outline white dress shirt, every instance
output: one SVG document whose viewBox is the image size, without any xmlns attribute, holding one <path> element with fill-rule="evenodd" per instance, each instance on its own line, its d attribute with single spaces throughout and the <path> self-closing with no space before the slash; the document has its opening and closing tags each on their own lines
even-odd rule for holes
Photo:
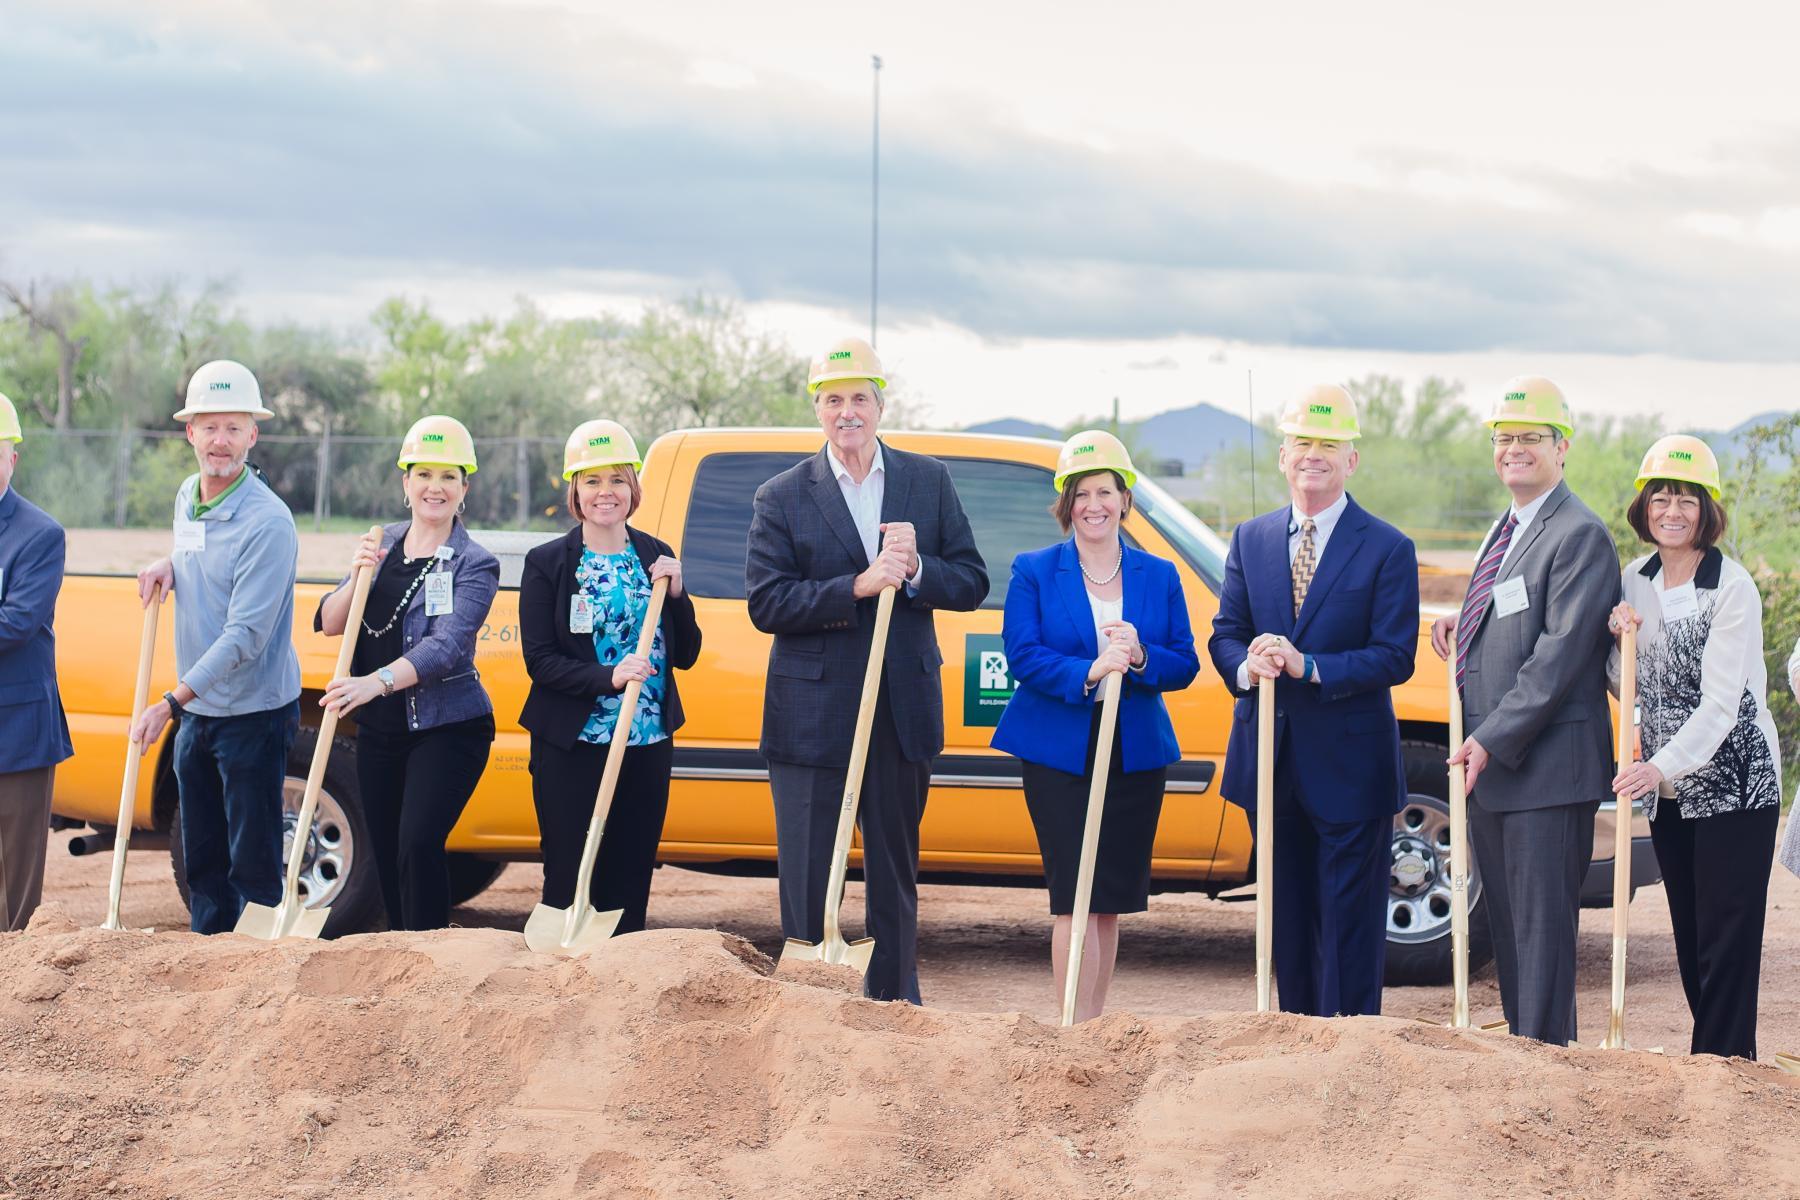
<svg viewBox="0 0 1800 1200">
<path fill-rule="evenodd" d="M 870 470 L 860 484 L 856 481 L 848 468 L 836 454 L 832 445 L 827 441 L 826 450 L 828 462 L 837 481 L 870 563 L 878 557 L 882 506 L 885 494 L 885 465 L 882 445 L 877 438 Z M 917 569 L 907 581 L 909 591 L 917 588 L 922 577 L 923 559 L 919 554 Z"/>
<path fill-rule="evenodd" d="M 1343 491 L 1331 505 L 1311 518 L 1315 525 L 1313 541 L 1315 577 L 1331 534 L 1347 507 L 1348 493 Z M 1288 558 L 1291 571 L 1302 540 L 1304 515 L 1290 505 L 1288 529 Z M 1238 690 L 1249 691 L 1251 683 L 1247 661 L 1240 664 L 1237 672 Z M 1321 682 L 1316 661 L 1308 680 L 1315 684 Z"/>
<path fill-rule="evenodd" d="M 1524 532 L 1541 510 L 1544 504 L 1555 489 L 1555 485 L 1521 508 L 1515 504 L 1510 511 L 1516 523 L 1506 551 L 1502 558 L 1499 570 L 1502 575 L 1508 560 L 1521 543 Z M 1485 555 L 1486 545 L 1481 552 Z"/>
</svg>

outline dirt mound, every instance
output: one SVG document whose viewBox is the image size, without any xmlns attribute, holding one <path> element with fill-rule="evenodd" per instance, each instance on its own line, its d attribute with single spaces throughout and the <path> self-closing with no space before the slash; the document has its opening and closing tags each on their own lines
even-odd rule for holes
<svg viewBox="0 0 1800 1200">
<path fill-rule="evenodd" d="M 1243 1014 L 1145 1020 L 1119 1013 L 1067 1033 L 1032 1019 L 884 1005 L 781 976 L 749 943 L 711 931 L 657 931 L 620 938 L 583 962 L 533 956 L 513 932 L 462 930 L 269 945 L 238 938 L 82 930 L 51 909 L 22 934 L 0 937 L 0 1194 L 36 1197 L 737 1197 L 1351 1196 L 1800 1195 L 1800 1166 L 1787 1150 L 1800 1123 L 1800 1081 L 1749 1063 L 1554 1049 L 1506 1038 L 1382 1019 L 1335 1021 Z"/>
</svg>

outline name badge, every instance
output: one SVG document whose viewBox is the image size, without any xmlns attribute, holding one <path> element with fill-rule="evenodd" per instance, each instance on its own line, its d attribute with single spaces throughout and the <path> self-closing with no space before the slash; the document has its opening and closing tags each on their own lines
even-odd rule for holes
<svg viewBox="0 0 1800 1200">
<path fill-rule="evenodd" d="M 1694 583 L 1690 582 L 1677 587 L 1661 592 L 1660 601 L 1663 620 L 1665 624 L 1690 618 L 1698 615 L 1698 604 L 1697 593 Z"/>
<path fill-rule="evenodd" d="M 576 634 L 592 634 L 594 626 L 594 617 L 593 608 L 587 597 L 578 593 L 570 598 L 569 631 Z"/>
<path fill-rule="evenodd" d="M 446 572 L 433 572 L 426 577 L 425 590 L 426 616 L 431 617 L 453 614 L 453 574 Z"/>
<path fill-rule="evenodd" d="M 447 562 L 452 559 L 455 553 L 454 549 L 447 545 L 440 545 L 434 552 L 434 557 L 439 560 Z"/>
<path fill-rule="evenodd" d="M 177 517 L 174 527 L 174 553 L 189 552 L 199 553 L 204 551 L 205 537 L 205 526 L 202 522 Z"/>
<path fill-rule="evenodd" d="M 1496 616 L 1503 618 L 1525 610 L 1530 606 L 1524 579 L 1520 577 L 1515 577 L 1495 586 L 1492 595 Z"/>
</svg>

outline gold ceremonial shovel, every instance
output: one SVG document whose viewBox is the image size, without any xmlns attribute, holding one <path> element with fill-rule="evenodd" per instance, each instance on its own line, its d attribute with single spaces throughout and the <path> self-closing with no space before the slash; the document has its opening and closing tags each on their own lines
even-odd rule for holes
<svg viewBox="0 0 1800 1200">
<path fill-rule="evenodd" d="M 144 748 L 137 741 L 128 741 L 115 836 L 114 855 L 108 893 L 108 911 L 101 928 L 116 931 L 124 928 L 120 915 L 123 879 L 134 817 L 135 798 Z M 137 672 L 133 694 L 131 727 L 135 727 L 146 706 L 154 653 L 159 611 L 163 600 L 162 584 L 153 585 L 149 604 L 145 609 Z"/>
<path fill-rule="evenodd" d="M 1108 673 L 1102 687 L 1102 711 L 1088 800 L 1071 926 L 1061 1024 L 1065 1027 L 1074 1025 L 1081 963 L 1089 914 L 1106 787 L 1111 765 L 1112 745 L 1117 721 L 1121 676 L 1117 671 Z"/>
</svg>

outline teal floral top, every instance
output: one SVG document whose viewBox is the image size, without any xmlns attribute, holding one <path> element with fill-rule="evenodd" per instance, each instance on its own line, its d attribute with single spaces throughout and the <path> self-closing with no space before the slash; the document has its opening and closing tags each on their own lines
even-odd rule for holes
<svg viewBox="0 0 1800 1200">
<path fill-rule="evenodd" d="M 594 613 L 593 636 L 598 663 L 613 666 L 634 651 L 652 590 L 648 574 L 634 548 L 629 545 L 619 554 L 600 554 L 584 547 L 576 575 L 576 582 Z M 647 745 L 669 737 L 663 722 L 663 707 L 668 667 L 664 633 L 659 627 L 654 638 L 650 661 L 656 672 L 644 682 L 631 723 L 627 746 Z M 622 694 L 601 696 L 578 738 L 585 743 L 606 744 L 611 742 L 622 698 Z"/>
</svg>

